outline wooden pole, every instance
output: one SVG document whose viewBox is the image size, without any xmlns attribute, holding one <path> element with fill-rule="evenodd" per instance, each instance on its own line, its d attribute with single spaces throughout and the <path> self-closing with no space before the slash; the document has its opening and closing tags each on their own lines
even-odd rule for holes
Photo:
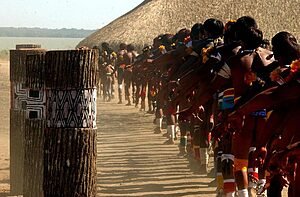
<svg viewBox="0 0 300 197">
<path fill-rule="evenodd" d="M 39 44 L 19 44 L 17 45 L 16 46 L 17 51 L 18 50 L 27 49 L 31 49 L 36 48 L 34 49 L 41 48 L 41 45 Z"/>
<path fill-rule="evenodd" d="M 23 186 L 24 164 L 24 137 L 26 110 L 26 106 L 27 94 L 25 85 L 26 77 L 26 70 L 25 66 L 26 62 L 26 56 L 30 54 L 36 54 L 39 50 L 33 48 L 29 48 L 24 50 L 10 50 L 10 71 L 11 93 L 10 120 L 10 189 L 12 195 L 18 195 L 23 194 Z"/>
<path fill-rule="evenodd" d="M 94 50 L 71 50 L 69 51 L 50 51 L 46 53 L 46 93 L 47 97 L 46 110 L 46 119 L 47 123 L 45 131 L 44 180 L 44 196 L 47 197 L 73 196 L 90 197 L 96 196 L 96 157 L 97 153 L 96 146 L 96 96 L 98 53 Z"/>
<path fill-rule="evenodd" d="M 27 98 L 26 114 L 25 125 L 25 137 L 24 150 L 25 154 L 24 163 L 24 178 L 23 197 L 43 197 L 43 179 L 44 157 L 44 133 L 46 117 L 45 112 L 46 97 L 45 88 L 45 52 L 41 52 L 40 54 L 32 55 L 27 55 L 26 62 L 26 76 Z"/>
</svg>

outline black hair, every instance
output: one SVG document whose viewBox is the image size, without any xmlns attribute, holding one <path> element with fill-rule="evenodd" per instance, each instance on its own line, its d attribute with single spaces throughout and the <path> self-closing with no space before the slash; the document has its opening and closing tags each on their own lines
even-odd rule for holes
<svg viewBox="0 0 300 197">
<path fill-rule="evenodd" d="M 235 37 L 236 35 L 235 39 L 242 42 L 247 49 L 254 49 L 260 46 L 263 42 L 263 34 L 261 30 L 259 29 L 258 28 L 255 19 L 249 16 L 244 16 L 240 18 L 239 18 L 234 25 Z"/>
<path fill-rule="evenodd" d="M 125 43 L 120 43 L 119 48 L 120 50 L 124 50 L 127 49 L 127 44 Z"/>
<path fill-rule="evenodd" d="M 173 42 L 173 36 L 175 35 L 171 34 L 165 34 L 161 36 L 161 44 L 165 46 L 167 50 L 170 50 L 171 48 L 171 46 Z"/>
<path fill-rule="evenodd" d="M 246 28 L 251 28 L 249 27 L 258 28 L 257 22 L 256 21 L 253 17 L 249 16 L 243 16 L 239 18 L 238 19 L 236 22 L 238 24 Z"/>
<path fill-rule="evenodd" d="M 153 39 L 153 47 L 155 48 L 159 47 L 160 44 L 161 46 L 162 42 L 162 38 L 163 34 L 161 34 L 159 35 Z"/>
<path fill-rule="evenodd" d="M 109 43 L 105 42 L 104 41 L 101 45 L 103 51 L 108 51 L 106 52 L 111 53 L 114 51 L 110 48 Z"/>
<path fill-rule="evenodd" d="M 270 40 L 266 39 L 263 39 L 263 41 L 261 45 L 262 48 L 269 49 L 271 48 L 271 45 Z"/>
<path fill-rule="evenodd" d="M 224 42 L 225 44 L 229 44 L 236 41 L 235 37 L 235 33 L 234 26 L 236 22 L 237 21 L 229 21 L 225 24 L 224 33 Z"/>
<path fill-rule="evenodd" d="M 199 23 L 196 23 L 192 26 L 190 36 L 192 40 L 200 40 L 200 35 L 203 34 L 204 30 L 203 24 Z"/>
<path fill-rule="evenodd" d="M 224 26 L 223 22 L 217 19 L 211 18 L 209 19 L 208 19 L 204 22 L 203 26 L 205 30 L 209 33 L 209 37 L 213 38 L 217 38 L 223 35 L 224 30 Z"/>
<path fill-rule="evenodd" d="M 181 29 L 173 36 L 173 41 L 175 42 L 179 42 L 183 43 L 185 38 L 186 38 L 190 35 L 191 31 L 189 29 L 185 28 Z"/>
<path fill-rule="evenodd" d="M 107 42 L 103 42 L 101 45 L 102 48 L 105 49 L 109 48 L 109 44 Z"/>
<path fill-rule="evenodd" d="M 152 46 L 150 45 L 146 46 L 142 49 L 143 54 L 144 53 L 146 53 L 151 51 L 152 50 Z"/>
<path fill-rule="evenodd" d="M 297 40 L 292 34 L 288 32 L 283 31 L 278 33 L 272 38 L 272 47 L 275 58 L 281 57 L 285 57 L 284 58 L 286 62 L 283 63 L 287 64 L 290 64 L 293 60 L 298 59 L 300 58 L 300 46 L 297 41 Z"/>
<path fill-rule="evenodd" d="M 130 44 L 127 45 L 127 50 L 130 51 L 134 51 L 135 49 L 134 45 Z"/>
</svg>

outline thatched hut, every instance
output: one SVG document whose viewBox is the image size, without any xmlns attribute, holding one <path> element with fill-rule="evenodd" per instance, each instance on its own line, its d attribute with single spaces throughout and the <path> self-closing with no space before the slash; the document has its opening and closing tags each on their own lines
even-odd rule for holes
<svg viewBox="0 0 300 197">
<path fill-rule="evenodd" d="M 289 31 L 300 38 L 300 22 L 299 18 L 300 14 L 299 10 L 300 0 L 272 0 L 268 1 L 262 0 L 253 0 L 251 1 L 239 0 L 155 0 L 146 0 L 129 12 L 113 21 L 109 24 L 89 36 L 80 42 L 78 46 L 87 46 L 91 47 L 105 41 L 114 45 L 121 42 L 132 43 L 141 46 L 145 44 L 151 44 L 154 37 L 162 33 L 174 33 L 178 30 L 184 27 L 190 28 L 195 22 L 202 22 L 208 18 L 213 17 L 225 21 L 232 19 L 236 19 L 241 16 L 246 15 L 252 16 L 256 19 L 266 38 L 271 38 L 276 32 L 284 30 Z"/>
</svg>

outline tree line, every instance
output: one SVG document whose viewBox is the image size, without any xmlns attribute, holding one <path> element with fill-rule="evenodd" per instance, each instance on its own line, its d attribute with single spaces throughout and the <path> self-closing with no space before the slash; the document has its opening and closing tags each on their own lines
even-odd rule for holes
<svg viewBox="0 0 300 197">
<path fill-rule="evenodd" d="M 65 28 L 58 29 L 38 28 L 29 28 L 23 27 L 19 28 L 13 27 L 0 27 L 0 37 L 55 37 L 62 38 L 60 37 L 69 38 L 82 38 L 86 37 L 91 34 L 97 30 L 93 30 L 77 29 L 73 28 L 69 29 Z"/>
</svg>

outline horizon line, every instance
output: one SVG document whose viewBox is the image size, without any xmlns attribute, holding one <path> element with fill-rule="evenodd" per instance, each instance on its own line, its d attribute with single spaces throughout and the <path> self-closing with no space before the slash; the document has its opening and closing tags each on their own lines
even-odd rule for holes
<svg viewBox="0 0 300 197">
<path fill-rule="evenodd" d="M 22 27 L 6 26 L 0 26 L 0 28 L 19 28 L 34 29 L 43 29 L 54 30 L 69 29 L 84 30 L 91 31 L 95 31 L 99 29 L 100 28 L 96 29 L 87 29 L 83 28 L 67 27 L 56 28 L 40 27 L 28 27 L 22 26 Z"/>
</svg>

